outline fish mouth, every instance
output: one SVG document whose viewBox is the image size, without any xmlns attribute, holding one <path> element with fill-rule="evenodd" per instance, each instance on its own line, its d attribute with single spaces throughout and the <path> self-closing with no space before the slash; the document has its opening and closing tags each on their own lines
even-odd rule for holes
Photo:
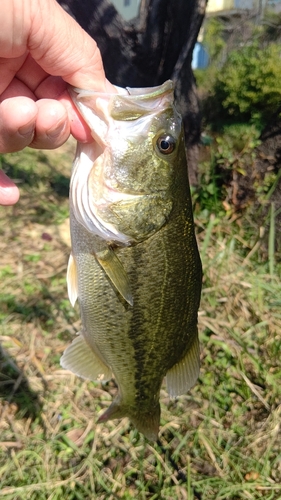
<svg viewBox="0 0 281 500">
<path fill-rule="evenodd" d="M 74 217 L 89 233 L 96 235 L 109 242 L 127 246 L 138 241 L 137 231 L 127 235 L 127 224 L 119 224 L 120 217 L 119 208 L 124 206 L 135 205 L 135 213 L 139 212 L 138 207 L 143 199 L 154 198 L 160 195 L 159 190 L 155 193 L 135 192 L 128 192 L 128 187 L 116 186 L 105 174 L 102 164 L 112 160 L 106 157 L 112 145 L 110 133 L 120 126 L 120 121 L 125 128 L 131 128 L 140 121 L 142 134 L 147 133 L 148 125 L 152 118 L 173 105 L 173 82 L 170 80 L 157 87 L 116 89 L 117 93 L 111 94 L 78 89 L 71 87 L 69 91 L 74 103 L 90 127 L 92 135 L 96 142 L 78 146 L 72 173 L 70 189 L 70 203 Z M 151 214 L 146 210 L 147 219 Z M 110 214 L 111 207 L 115 215 Z"/>
<path fill-rule="evenodd" d="M 108 132 L 114 121 L 131 122 L 143 118 L 145 123 L 147 117 L 156 115 L 170 107 L 173 107 L 174 96 L 173 94 L 174 86 L 173 81 L 169 80 L 156 87 L 136 88 L 127 87 L 125 88 L 116 87 L 116 93 L 105 93 L 82 89 L 69 86 L 68 91 L 75 105 L 91 129 L 92 136 L 101 146 L 107 144 L 107 138 Z"/>
<path fill-rule="evenodd" d="M 113 188 L 106 183 L 103 183 L 102 198 L 94 200 L 92 196 L 89 197 L 89 206 L 94 220 L 98 221 L 101 228 L 103 228 L 103 238 L 110 242 L 118 243 L 124 245 L 130 245 L 136 242 L 135 238 L 117 229 L 117 224 L 106 221 L 106 218 L 110 218 L 112 215 L 112 208 L 118 206 L 122 207 L 122 205 L 131 204 L 133 205 L 148 197 L 142 194 L 134 194 L 124 193 Z"/>
<path fill-rule="evenodd" d="M 148 195 L 138 192 L 131 192 L 125 193 L 127 192 L 120 191 L 111 185 L 108 181 L 104 181 L 103 184 L 102 194 L 103 193 L 102 199 L 104 200 L 104 204 L 121 202 L 122 201 L 131 201 L 142 198 L 147 197 Z M 96 201 L 97 206 L 98 205 L 103 204 Z"/>
<path fill-rule="evenodd" d="M 79 87 L 68 86 L 69 93 L 73 97 L 74 101 L 81 101 L 89 97 L 93 99 L 93 96 L 99 97 L 100 96 L 104 97 L 113 98 L 123 97 L 127 98 L 131 101 L 130 104 L 131 106 L 133 100 L 146 101 L 150 101 L 156 99 L 165 95 L 165 94 L 173 92 L 174 88 L 174 84 L 172 80 L 168 80 L 162 84 L 158 86 L 152 87 L 143 87 L 139 88 L 133 87 L 127 87 L 123 88 L 121 87 L 115 86 L 116 94 L 96 91 L 78 88 Z M 149 109 L 151 109 L 151 101 L 149 104 Z"/>
<path fill-rule="evenodd" d="M 100 237 L 110 243 L 114 243 L 127 246 L 135 242 L 133 237 L 122 232 L 113 223 L 107 222 L 99 212 L 104 213 L 110 210 L 111 205 L 131 202 L 135 203 L 148 195 L 137 193 L 125 193 L 116 189 L 108 180 L 103 180 L 99 179 L 99 182 L 89 182 L 91 173 L 95 160 L 92 153 L 93 144 L 83 145 L 83 149 L 74 164 L 70 187 L 70 205 L 75 218 L 86 230 L 92 234 Z M 79 168 L 81 164 L 84 168 Z"/>
</svg>

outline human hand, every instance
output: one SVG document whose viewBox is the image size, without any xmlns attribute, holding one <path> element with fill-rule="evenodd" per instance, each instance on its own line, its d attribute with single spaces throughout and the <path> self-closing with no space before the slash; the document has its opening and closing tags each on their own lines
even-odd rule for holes
<svg viewBox="0 0 281 500">
<path fill-rule="evenodd" d="M 1 0 L 0 57 L 0 153 L 17 151 L 29 146 L 34 148 L 53 149 L 64 143 L 71 133 L 76 139 L 85 142 L 92 139 L 87 126 L 72 104 L 67 91 L 67 83 L 78 87 L 101 91 L 114 92 L 114 87 L 106 80 L 99 50 L 94 40 L 53 0 Z M 19 197 L 18 187 L 0 170 L 0 205 L 10 205 L 16 203 Z"/>
</svg>

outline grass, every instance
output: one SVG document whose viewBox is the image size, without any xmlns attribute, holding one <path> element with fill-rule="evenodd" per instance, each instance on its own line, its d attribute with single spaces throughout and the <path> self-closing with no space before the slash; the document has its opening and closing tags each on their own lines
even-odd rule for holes
<svg viewBox="0 0 281 500">
<path fill-rule="evenodd" d="M 67 185 L 73 151 L 67 147 L 55 152 L 47 153 L 28 151 L 2 157 L 2 166 L 19 181 L 22 196 L 19 204 L 12 208 L 0 208 L 1 291 L 0 296 L 0 498 L 7 500 L 78 500 L 87 499 L 110 500 L 120 499 L 161 500 L 249 500 L 256 499 L 277 500 L 281 498 L 281 435 L 280 431 L 281 395 L 281 327 L 280 262 L 275 254 L 274 240 L 276 236 L 273 205 L 269 217 L 270 232 L 261 239 L 258 226 L 256 239 L 247 236 L 246 217 L 231 217 L 228 213 L 213 214 L 196 206 L 195 215 L 198 240 L 204 266 L 204 283 L 199 319 L 202 364 L 200 380 L 188 395 L 179 397 L 177 401 L 169 400 L 164 383 L 161 393 L 162 418 L 159 443 L 151 445 L 125 420 L 96 425 L 99 413 L 109 405 L 116 388 L 112 381 L 104 386 L 81 380 L 60 368 L 59 359 L 65 347 L 79 328 L 80 322 L 77 310 L 72 309 L 67 299 L 65 275 L 69 250 L 64 221 L 68 214 Z M 268 260 L 260 250 L 264 243 L 268 246 Z"/>
</svg>

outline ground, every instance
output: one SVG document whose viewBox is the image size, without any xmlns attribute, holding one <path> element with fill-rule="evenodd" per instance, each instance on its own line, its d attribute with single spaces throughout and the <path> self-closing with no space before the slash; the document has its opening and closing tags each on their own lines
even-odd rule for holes
<svg viewBox="0 0 281 500">
<path fill-rule="evenodd" d="M 280 422 L 281 332 L 279 266 L 273 267 L 253 250 L 256 241 L 248 239 L 242 216 L 224 215 L 219 217 L 195 204 L 196 231 L 204 270 L 204 282 L 199 318 L 201 353 L 201 374 L 198 382 L 189 394 L 169 401 L 164 382 L 161 392 L 162 417 L 159 443 L 149 443 L 125 420 L 96 424 L 98 416 L 110 403 L 116 388 L 113 380 L 105 386 L 81 380 L 60 367 L 58 359 L 80 327 L 79 313 L 70 306 L 67 295 L 65 277 L 69 248 L 67 225 L 68 209 L 67 195 L 71 161 L 74 154 L 74 143 L 69 143 L 57 152 L 36 152 L 31 150 L 2 157 L 2 166 L 18 180 L 21 190 L 21 200 L 14 208 L 0 208 L 0 281 L 0 341 L 1 345 L 0 376 L 1 411 L 0 416 L 1 439 L 0 446 L 0 497 L 12 500 L 140 499 L 224 500 L 257 499 L 277 500 L 281 498 Z"/>
</svg>

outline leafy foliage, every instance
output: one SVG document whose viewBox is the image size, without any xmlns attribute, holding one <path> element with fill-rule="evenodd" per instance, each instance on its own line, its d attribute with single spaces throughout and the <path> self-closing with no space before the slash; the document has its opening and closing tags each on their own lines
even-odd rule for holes
<svg viewBox="0 0 281 500">
<path fill-rule="evenodd" d="M 259 123 L 266 120 L 271 115 L 277 111 L 281 104 L 281 88 L 280 84 L 281 78 L 281 47 L 277 44 L 271 44 L 267 47 L 260 49 L 256 43 L 252 45 L 243 47 L 230 53 L 226 62 L 221 71 L 218 72 L 214 87 L 214 98 L 217 109 L 217 113 L 226 118 L 232 117 L 241 120 L 248 120 L 252 122 Z"/>
<path fill-rule="evenodd" d="M 204 38 L 204 44 L 206 47 L 210 56 L 212 62 L 217 61 L 224 48 L 226 47 L 226 43 L 223 37 L 224 26 L 222 22 L 218 19 L 214 17 L 209 19 L 206 26 L 206 30 Z"/>
<path fill-rule="evenodd" d="M 222 134 L 216 135 L 209 147 L 209 151 L 207 154 L 207 159 L 200 164 L 200 186 L 196 195 L 200 205 L 201 209 L 217 215 L 222 215 L 226 212 L 230 214 L 238 208 L 242 208 L 245 204 L 245 200 L 254 196 L 254 183 L 249 181 L 249 176 L 252 180 L 254 169 L 253 167 L 256 156 L 256 147 L 260 144 L 259 135 L 259 131 L 254 125 L 242 124 L 232 124 L 234 125 L 225 126 Z M 240 178 L 244 178 L 245 189 L 241 188 Z"/>
<path fill-rule="evenodd" d="M 276 42 L 277 40 L 280 41 L 281 37 L 281 13 L 275 12 L 270 10 L 266 10 L 265 15 L 263 21 L 263 33 L 262 38 L 266 41 L 268 40 Z"/>
</svg>

